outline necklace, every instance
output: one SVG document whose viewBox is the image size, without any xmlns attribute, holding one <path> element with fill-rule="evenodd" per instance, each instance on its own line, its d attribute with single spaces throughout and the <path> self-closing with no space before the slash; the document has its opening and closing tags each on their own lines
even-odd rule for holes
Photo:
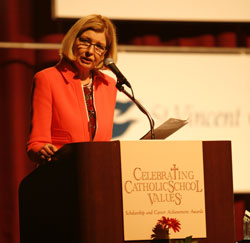
<svg viewBox="0 0 250 243">
<path fill-rule="evenodd" d="M 90 87 L 91 86 L 93 81 L 91 77 L 90 80 L 90 82 L 86 84 L 82 84 L 83 87 Z"/>
<path fill-rule="evenodd" d="M 90 87 L 92 85 L 93 79 L 93 74 L 91 71 L 89 78 L 89 82 L 85 84 L 84 84 L 82 80 L 82 87 Z"/>
</svg>

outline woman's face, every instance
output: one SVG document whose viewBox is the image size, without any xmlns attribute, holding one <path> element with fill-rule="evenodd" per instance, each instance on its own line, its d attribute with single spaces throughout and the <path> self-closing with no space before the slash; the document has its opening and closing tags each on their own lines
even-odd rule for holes
<svg viewBox="0 0 250 243">
<path fill-rule="evenodd" d="M 83 71 L 90 71 L 96 67 L 103 59 L 106 51 L 106 40 L 105 33 L 103 32 L 96 32 L 92 30 L 88 30 L 84 32 L 75 40 L 75 42 L 73 48 L 74 54 L 76 58 L 76 59 L 75 63 L 80 72 Z"/>
</svg>

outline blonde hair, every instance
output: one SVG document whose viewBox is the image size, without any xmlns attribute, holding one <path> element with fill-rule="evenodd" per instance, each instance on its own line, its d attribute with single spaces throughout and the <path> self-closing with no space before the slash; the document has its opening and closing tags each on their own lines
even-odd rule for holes
<svg viewBox="0 0 250 243">
<path fill-rule="evenodd" d="M 117 44 L 116 31 L 114 26 L 112 22 L 107 18 L 100 15 L 89 15 L 78 20 L 69 30 L 66 34 L 62 42 L 62 45 L 59 51 L 59 52 L 61 59 L 65 57 L 73 62 L 76 58 L 73 52 L 73 46 L 75 41 L 77 37 L 87 30 L 93 30 L 97 32 L 104 32 L 106 38 L 107 46 L 107 50 L 104 56 L 104 58 L 110 57 L 111 58 L 116 62 L 117 58 Z M 103 68 L 103 62 L 101 62 L 97 68 L 99 69 Z"/>
</svg>

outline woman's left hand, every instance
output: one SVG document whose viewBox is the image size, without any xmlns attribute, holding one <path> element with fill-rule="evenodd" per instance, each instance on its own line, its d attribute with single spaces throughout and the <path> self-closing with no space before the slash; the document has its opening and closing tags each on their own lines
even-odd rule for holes
<svg viewBox="0 0 250 243">
<path fill-rule="evenodd" d="M 49 144 L 46 144 L 41 148 L 39 152 L 40 154 L 41 159 L 44 160 L 51 161 L 51 158 L 58 149 L 57 148 L 57 147 L 52 144 L 48 143 Z"/>
</svg>

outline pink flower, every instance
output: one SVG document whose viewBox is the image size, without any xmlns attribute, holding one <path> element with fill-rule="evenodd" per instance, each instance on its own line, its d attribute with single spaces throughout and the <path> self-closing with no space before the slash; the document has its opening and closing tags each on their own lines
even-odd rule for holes
<svg viewBox="0 0 250 243">
<path fill-rule="evenodd" d="M 162 225 L 164 229 L 165 228 L 170 229 L 172 228 L 174 231 L 175 232 L 179 232 L 181 228 L 180 225 L 180 221 L 175 218 L 168 218 L 170 217 L 166 218 L 165 216 L 162 216 L 162 219 L 158 220 L 158 223 Z"/>
</svg>

